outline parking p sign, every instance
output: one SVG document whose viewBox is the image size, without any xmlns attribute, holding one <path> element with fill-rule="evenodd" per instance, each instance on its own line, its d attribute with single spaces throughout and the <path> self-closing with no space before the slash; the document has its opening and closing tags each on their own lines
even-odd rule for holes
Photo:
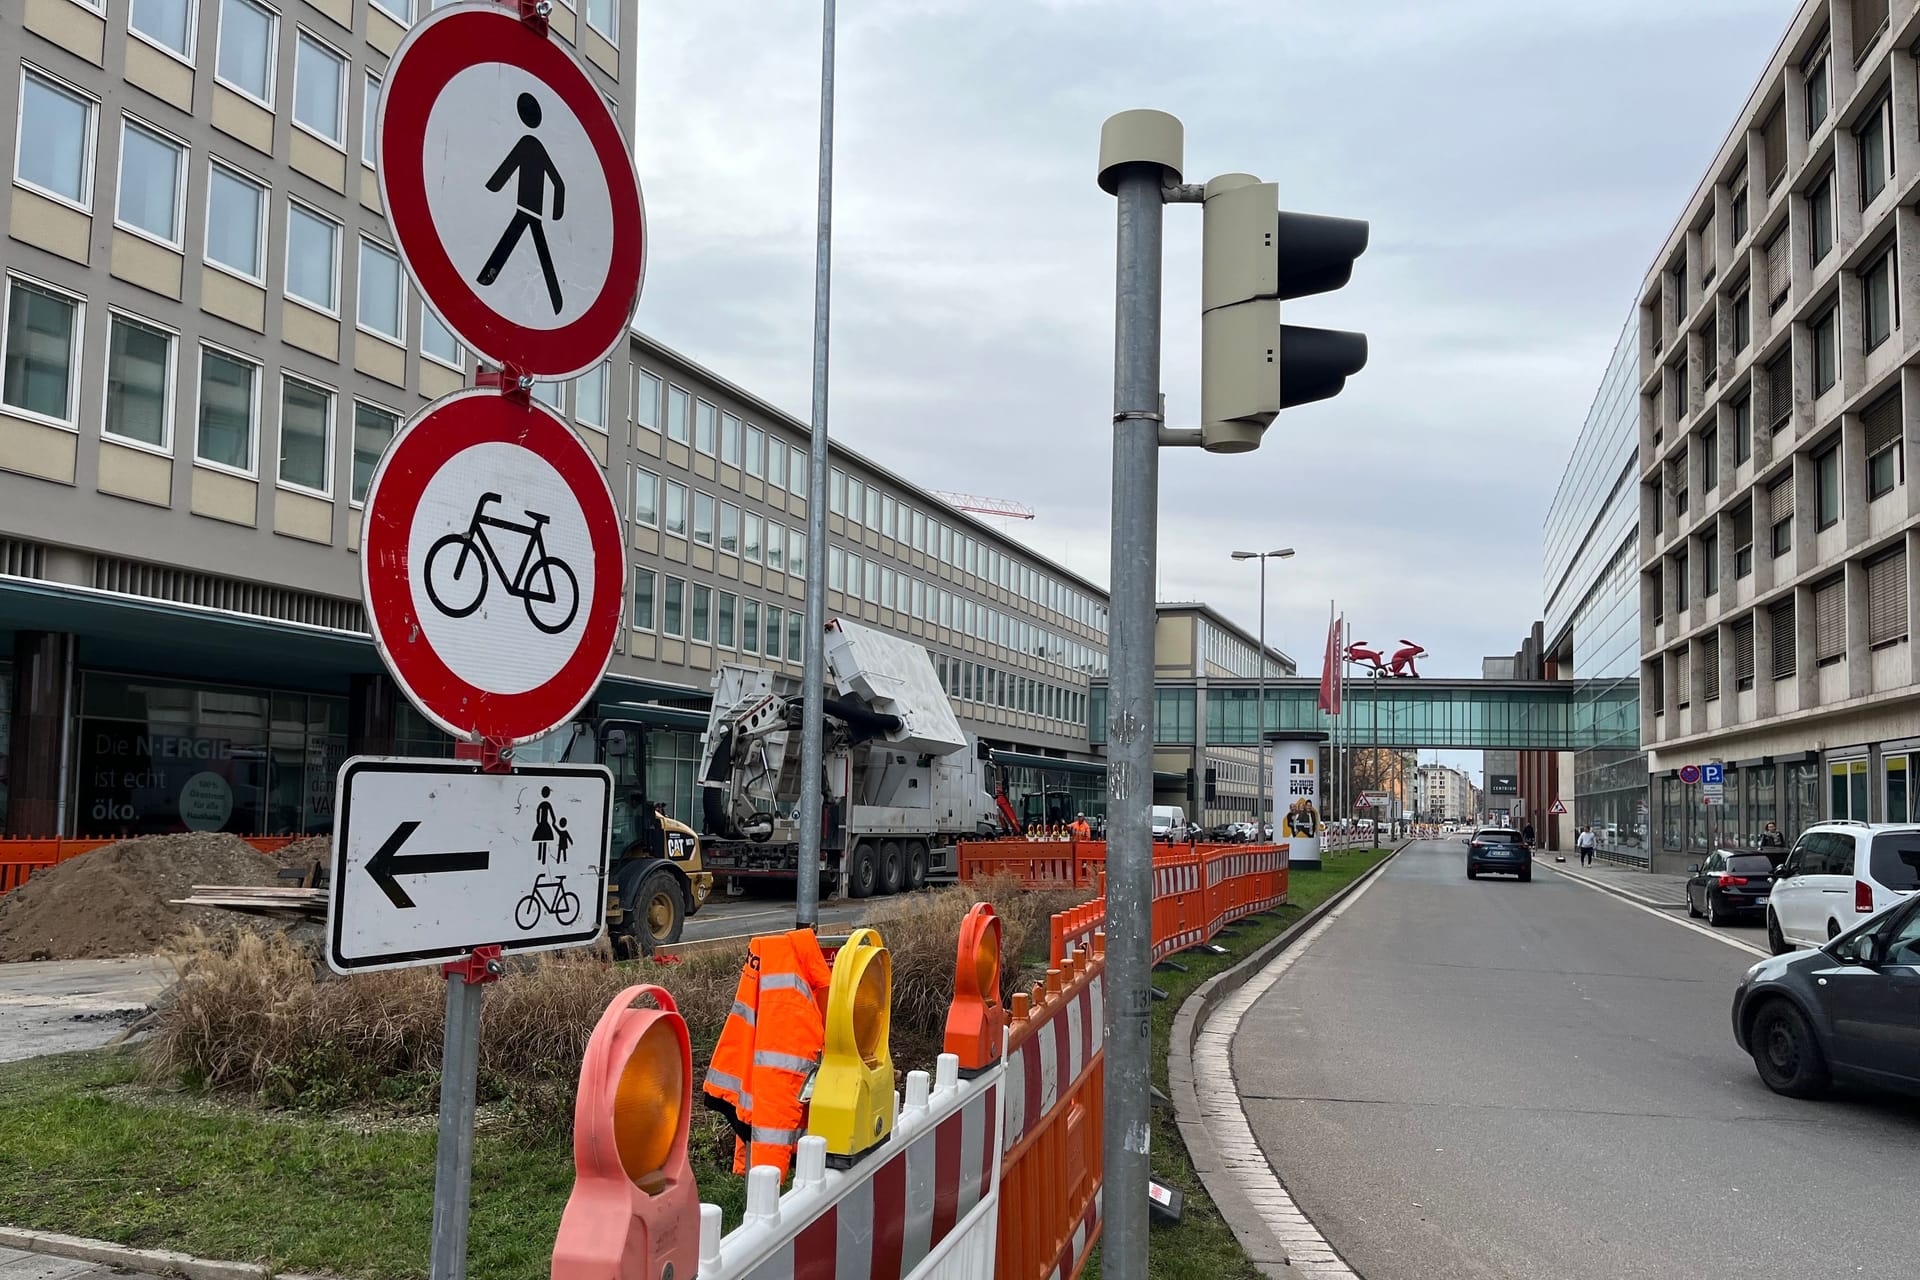
<svg viewBox="0 0 1920 1280">
<path fill-rule="evenodd" d="M 1716 762 L 1711 762 L 1701 766 L 1702 802 L 1708 806 L 1724 804 L 1724 764 Z"/>
</svg>

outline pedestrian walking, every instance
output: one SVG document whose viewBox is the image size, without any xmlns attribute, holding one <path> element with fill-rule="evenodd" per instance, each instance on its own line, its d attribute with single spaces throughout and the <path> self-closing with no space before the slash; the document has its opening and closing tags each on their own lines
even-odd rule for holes
<svg viewBox="0 0 1920 1280">
<path fill-rule="evenodd" d="M 1758 847 L 1763 849 L 1774 848 L 1787 848 L 1786 837 L 1778 830 L 1776 822 L 1770 821 L 1765 824 L 1764 829 L 1758 839 Z"/>
<path fill-rule="evenodd" d="M 1577 837 L 1576 841 L 1579 853 L 1579 861 L 1581 865 L 1591 865 L 1594 861 L 1596 845 L 1596 836 L 1590 823 L 1582 828 Z"/>
<path fill-rule="evenodd" d="M 1535 827 L 1528 821 L 1521 830 L 1521 838 L 1523 843 L 1530 848 L 1535 845 L 1536 837 Z"/>
</svg>

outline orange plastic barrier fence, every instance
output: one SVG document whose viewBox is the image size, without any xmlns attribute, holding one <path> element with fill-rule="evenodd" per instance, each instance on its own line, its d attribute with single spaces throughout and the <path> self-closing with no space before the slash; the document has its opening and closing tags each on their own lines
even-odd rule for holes
<svg viewBox="0 0 1920 1280">
<path fill-rule="evenodd" d="M 69 859 L 119 841 L 123 837 L 51 838 L 25 837 L 0 837 L 0 895 L 25 883 L 33 873 Z M 304 837 L 284 835 L 246 837 L 247 842 L 262 853 L 273 853 Z"/>
<path fill-rule="evenodd" d="M 1102 1180 L 1104 934 L 1094 931 L 1085 946 L 1049 969 L 1044 987 L 1015 995 L 1011 1009 L 995 1277 L 999 1280 L 1043 1280 L 1078 1276 L 1100 1232 L 1099 1192 Z M 1071 925 L 1070 912 L 1054 918 L 1054 938 Z"/>
</svg>

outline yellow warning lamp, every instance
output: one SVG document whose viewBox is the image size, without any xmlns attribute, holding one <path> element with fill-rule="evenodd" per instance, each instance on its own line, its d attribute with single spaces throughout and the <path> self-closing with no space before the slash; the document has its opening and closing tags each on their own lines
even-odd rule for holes
<svg viewBox="0 0 1920 1280">
<path fill-rule="evenodd" d="M 891 991 L 891 960 L 879 931 L 869 928 L 856 929 L 835 956 L 826 1009 L 823 1052 L 810 1103 L 808 1133 L 825 1139 L 828 1163 L 846 1169 L 889 1138 L 893 1121 L 894 1075 L 889 1046 Z"/>
<path fill-rule="evenodd" d="M 971 908 L 960 930 L 954 994 L 946 1022 L 943 1051 L 958 1056 L 961 1077 L 977 1076 L 1000 1059 L 1007 1014 L 1000 1000 L 1002 925 L 990 904 L 981 901 Z"/>
<path fill-rule="evenodd" d="M 690 1041 L 686 1025 L 669 993 L 651 984 L 628 987 L 611 1002 L 591 1035 L 582 1064 L 574 1124 L 575 1184 L 564 1211 L 552 1258 L 551 1280 L 605 1280 L 609 1276 L 691 1275 L 695 1267 L 700 1206 L 687 1151 L 691 1093 Z M 655 1008 L 634 1008 L 635 1000 L 650 997 Z"/>
</svg>

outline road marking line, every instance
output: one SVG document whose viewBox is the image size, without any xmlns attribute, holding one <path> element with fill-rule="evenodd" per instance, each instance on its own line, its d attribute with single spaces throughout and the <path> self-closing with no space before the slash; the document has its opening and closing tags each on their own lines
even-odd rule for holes
<svg viewBox="0 0 1920 1280">
<path fill-rule="evenodd" d="M 1674 925 L 1682 927 L 1730 946 L 1764 958 L 1770 956 L 1772 952 L 1686 919 L 1678 917 L 1646 904 L 1647 900 L 1607 885 L 1583 875 L 1571 872 L 1557 866 L 1541 863 L 1542 866 L 1595 891 L 1617 898 L 1625 904 Z"/>
<path fill-rule="evenodd" d="M 1231 1063 L 1231 1045 L 1246 1011 L 1273 987 L 1322 934 L 1383 877 L 1375 873 L 1246 984 L 1218 1004 L 1196 1039 L 1193 1060 L 1198 1082 L 1211 1099 L 1203 1119 L 1225 1166 L 1243 1195 L 1287 1256 L 1289 1267 L 1332 1280 L 1359 1280 L 1356 1275 L 1291 1197 L 1254 1136 L 1242 1107 Z"/>
</svg>

